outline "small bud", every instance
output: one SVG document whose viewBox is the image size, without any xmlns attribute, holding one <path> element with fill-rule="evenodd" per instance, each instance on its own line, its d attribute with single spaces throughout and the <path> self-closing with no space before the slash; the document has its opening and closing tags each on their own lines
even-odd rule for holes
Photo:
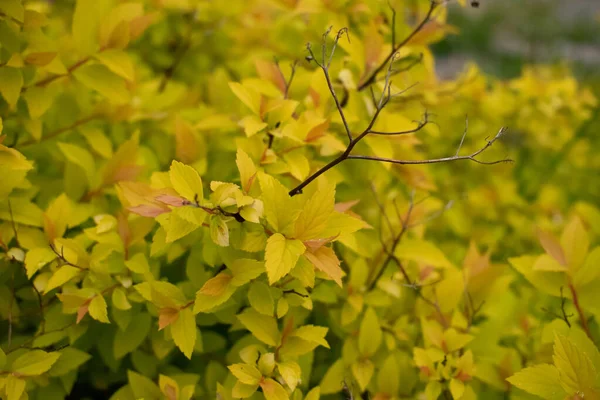
<svg viewBox="0 0 600 400">
<path fill-rule="evenodd" d="M 305 57 L 305 58 L 307 62 L 311 62 L 313 59 L 313 57 L 309 55 Z"/>
</svg>

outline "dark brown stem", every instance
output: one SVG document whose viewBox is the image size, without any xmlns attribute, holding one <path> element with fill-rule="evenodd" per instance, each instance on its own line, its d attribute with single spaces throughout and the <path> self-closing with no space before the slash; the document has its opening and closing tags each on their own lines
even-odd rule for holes
<svg viewBox="0 0 600 400">
<path fill-rule="evenodd" d="M 569 283 L 569 288 L 571 292 L 572 296 L 572 300 L 578 314 L 580 322 L 582 327 L 589 339 L 593 341 L 593 340 L 588 324 L 587 319 L 584 314 L 582 307 L 581 307 L 576 289 L 572 283 Z"/>
</svg>

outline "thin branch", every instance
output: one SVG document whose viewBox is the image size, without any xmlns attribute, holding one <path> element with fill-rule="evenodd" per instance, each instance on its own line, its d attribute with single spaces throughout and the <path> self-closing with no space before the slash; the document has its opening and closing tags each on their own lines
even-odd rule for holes
<svg viewBox="0 0 600 400">
<path fill-rule="evenodd" d="M 290 76 L 286 81 L 286 79 L 280 66 L 277 58 L 275 58 L 274 62 L 283 82 L 284 82 L 284 99 L 287 99 L 289 95 L 289 90 L 292 82 L 295 75 L 296 69 L 298 63 L 297 60 L 296 60 L 290 64 L 291 68 Z"/>
<path fill-rule="evenodd" d="M 322 52 L 322 61 L 320 62 L 316 60 L 315 56 L 310 43 L 307 43 L 306 48 L 310 55 L 310 60 L 313 60 L 322 70 L 324 74 L 328 88 L 334 100 L 337 109 L 343 122 L 344 128 L 350 142 L 352 142 L 353 138 L 341 105 L 334 88 L 329 73 L 329 69 L 335 50 L 340 39 L 344 34 L 348 34 L 347 28 L 343 28 L 339 30 L 335 38 L 333 46 L 328 60 L 326 62 L 326 52 L 327 48 L 326 43 L 326 38 L 331 30 L 331 26 L 323 35 Z"/>
<path fill-rule="evenodd" d="M 74 267 L 83 271 L 86 270 L 86 269 L 73 263 L 72 263 L 65 258 L 64 253 L 64 247 L 61 247 L 61 252 L 59 253 L 55 246 L 51 244 L 50 247 L 55 254 L 63 263 L 63 265 L 68 265 Z"/>
<path fill-rule="evenodd" d="M 38 141 L 33 138 L 22 143 L 18 145 L 20 149 L 21 148 L 25 147 L 42 142 L 43 141 L 51 139 L 65 132 L 69 131 L 96 119 L 100 118 L 100 114 L 93 114 L 83 118 L 74 122 L 66 127 L 60 128 L 44 136 Z"/>
<path fill-rule="evenodd" d="M 434 11 L 440 4 L 435 0 L 431 0 L 429 8 L 426 15 L 423 19 L 413 30 L 406 38 L 396 45 L 394 45 L 395 40 L 393 41 L 392 48 L 388 56 L 384 60 L 364 81 L 364 82 L 357 87 L 357 91 L 361 91 L 376 81 L 378 75 L 385 67 L 385 66 L 399 50 L 407 44 L 417 33 L 421 31 L 424 27 L 430 20 L 432 16 Z"/>
</svg>

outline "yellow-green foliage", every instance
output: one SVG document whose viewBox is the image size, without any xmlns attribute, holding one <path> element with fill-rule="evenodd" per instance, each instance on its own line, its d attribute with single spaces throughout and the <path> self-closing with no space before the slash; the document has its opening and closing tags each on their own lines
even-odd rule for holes
<svg viewBox="0 0 600 400">
<path fill-rule="evenodd" d="M 438 80 L 430 45 L 461 29 L 446 24 L 447 2 L 423 0 L 111 0 L 43 1 L 0 0 L 0 395 L 7 400 L 81 398 L 142 399 L 221 399 L 312 400 L 332 398 L 387 400 L 400 399 L 600 399 L 600 355 L 594 343 L 600 341 L 600 212 L 597 207 L 599 159 L 588 136 L 598 121 L 597 100 L 562 67 L 530 66 L 515 80 L 499 81 L 470 66 L 454 81 Z M 572 172 L 588 169 L 587 178 L 577 180 Z"/>
</svg>

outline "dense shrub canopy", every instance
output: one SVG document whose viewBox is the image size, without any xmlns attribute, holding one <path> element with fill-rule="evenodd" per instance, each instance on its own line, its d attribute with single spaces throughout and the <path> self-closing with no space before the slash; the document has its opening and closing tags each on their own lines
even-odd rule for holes
<svg viewBox="0 0 600 400">
<path fill-rule="evenodd" d="M 530 66 L 508 82 L 487 76 L 471 64 L 454 81 L 437 78 L 431 45 L 461 29 L 445 23 L 450 2 L 422 0 L 142 0 L 0 1 L 0 395 L 7 400 L 80 398 L 145 399 L 360 399 L 600 399 L 600 302 L 600 211 L 594 178 L 600 168 L 595 141 L 584 138 L 598 124 L 598 100 L 562 66 Z"/>
</svg>

